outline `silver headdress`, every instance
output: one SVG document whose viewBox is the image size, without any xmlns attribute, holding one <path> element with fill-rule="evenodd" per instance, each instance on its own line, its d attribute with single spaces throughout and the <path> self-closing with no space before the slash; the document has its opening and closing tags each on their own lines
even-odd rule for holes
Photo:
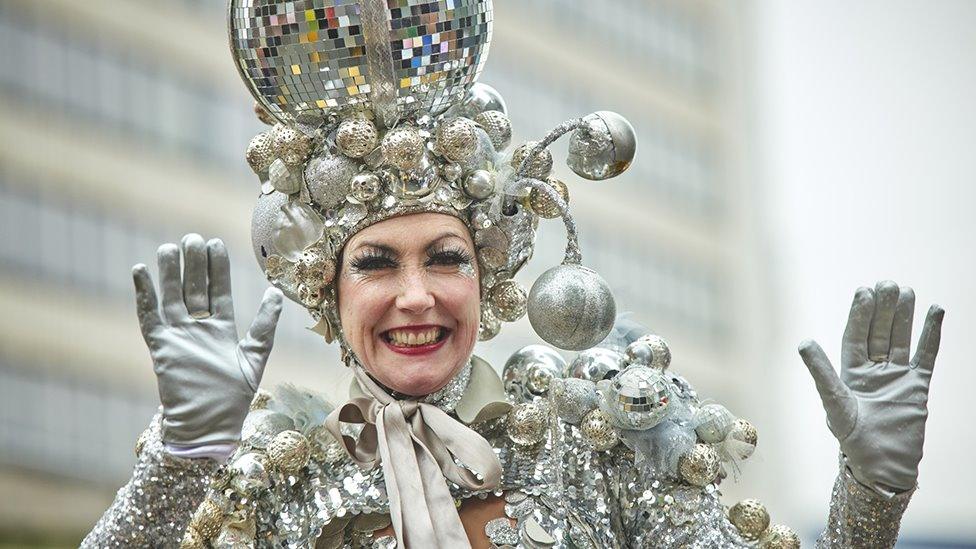
<svg viewBox="0 0 976 549">
<path fill-rule="evenodd" d="M 621 174 L 634 158 L 636 143 L 632 127 L 622 116 L 604 110 L 560 125 L 539 141 L 526 143 L 507 154 L 512 132 L 504 101 L 494 88 L 475 82 L 486 60 L 491 36 L 492 10 L 491 0 L 293 0 L 231 0 L 229 14 L 231 49 L 240 74 L 257 101 L 256 113 L 274 127 L 256 136 L 247 147 L 246 159 L 263 184 L 251 227 L 255 253 L 270 282 L 311 311 L 318 322 L 315 330 L 331 341 L 340 335 L 334 283 L 339 255 L 348 238 L 365 227 L 391 217 L 422 212 L 439 212 L 460 218 L 471 231 L 481 269 L 482 307 L 481 340 L 495 337 L 502 321 L 513 322 L 526 314 L 540 337 L 559 348 L 578 350 L 594 346 L 609 333 L 616 313 L 613 298 L 603 278 L 582 265 L 575 224 L 567 208 L 567 185 L 551 176 L 553 158 L 547 146 L 571 131 L 567 163 L 574 172 L 587 179 L 606 179 Z M 563 218 L 569 238 L 563 263 L 542 274 L 528 293 L 512 278 L 531 257 L 539 218 Z"/>
</svg>

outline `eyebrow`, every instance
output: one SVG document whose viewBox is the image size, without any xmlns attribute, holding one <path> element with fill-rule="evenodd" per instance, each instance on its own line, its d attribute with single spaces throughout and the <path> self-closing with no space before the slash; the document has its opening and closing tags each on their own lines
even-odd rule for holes
<svg viewBox="0 0 976 549">
<path fill-rule="evenodd" d="M 365 247 L 369 247 L 381 250 L 388 253 L 395 255 L 397 254 L 397 250 L 390 245 L 374 241 L 363 241 L 356 246 L 355 251 Z M 458 234 L 454 231 L 449 230 L 442 233 L 431 241 L 425 248 L 428 250 L 440 241 L 449 238 L 455 238 L 463 240 L 463 237 Z"/>
</svg>

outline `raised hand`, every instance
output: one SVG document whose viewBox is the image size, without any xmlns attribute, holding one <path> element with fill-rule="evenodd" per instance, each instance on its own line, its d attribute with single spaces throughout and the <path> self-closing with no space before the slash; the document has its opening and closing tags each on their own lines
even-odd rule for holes
<svg viewBox="0 0 976 549">
<path fill-rule="evenodd" d="M 268 289 L 253 322 L 244 339 L 239 339 L 235 323 L 228 254 L 222 241 L 215 239 L 205 242 L 198 234 L 188 234 L 182 240 L 184 264 L 182 278 L 180 270 L 180 249 L 174 244 L 164 244 L 157 251 L 162 308 L 145 264 L 133 267 L 138 316 L 141 329 L 153 361 L 163 412 L 163 440 L 169 444 L 180 447 L 233 443 L 239 440 L 242 423 L 261 380 L 272 346 L 282 303 L 280 290 Z"/>
<path fill-rule="evenodd" d="M 813 378 L 827 414 L 828 427 L 838 440 L 851 472 L 859 482 L 882 493 L 900 492 L 914 488 L 918 474 L 918 464 L 922 456 L 929 386 L 939 346 L 944 310 L 934 304 L 928 311 L 914 357 L 909 359 L 915 298 L 913 290 L 887 281 L 878 283 L 874 290 L 860 287 L 855 294 L 842 344 L 840 378 L 819 345 L 809 340 L 801 344 L 799 351 Z"/>
</svg>

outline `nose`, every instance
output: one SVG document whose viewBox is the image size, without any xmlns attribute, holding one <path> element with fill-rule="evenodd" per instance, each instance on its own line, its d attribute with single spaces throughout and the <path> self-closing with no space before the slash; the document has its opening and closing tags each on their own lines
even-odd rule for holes
<svg viewBox="0 0 976 549">
<path fill-rule="evenodd" d="M 405 275 L 399 294 L 396 299 L 396 308 L 415 314 L 423 313 L 434 306 L 435 302 L 434 297 L 429 288 L 425 273 L 415 271 Z"/>
</svg>

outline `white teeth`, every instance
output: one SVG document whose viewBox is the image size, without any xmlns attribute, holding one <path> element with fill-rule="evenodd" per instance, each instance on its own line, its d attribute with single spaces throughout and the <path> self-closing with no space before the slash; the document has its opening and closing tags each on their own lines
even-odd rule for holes
<svg viewBox="0 0 976 549">
<path fill-rule="evenodd" d="M 434 328 L 421 332 L 390 331 L 388 336 L 390 341 L 394 344 L 400 346 L 416 346 L 429 344 L 435 342 L 441 334 L 441 328 Z"/>
</svg>

